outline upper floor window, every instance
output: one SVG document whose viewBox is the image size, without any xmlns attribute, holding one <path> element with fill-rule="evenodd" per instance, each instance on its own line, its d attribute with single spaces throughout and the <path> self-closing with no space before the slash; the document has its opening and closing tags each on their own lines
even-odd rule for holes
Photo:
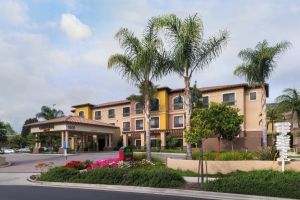
<svg viewBox="0 0 300 200">
<path fill-rule="evenodd" d="M 100 120 L 101 118 L 101 111 L 96 111 L 95 114 L 95 120 Z"/>
<path fill-rule="evenodd" d="M 138 130 L 144 130 L 144 120 L 143 119 L 139 119 L 135 121 L 135 129 Z"/>
<path fill-rule="evenodd" d="M 150 124 L 150 128 L 159 128 L 159 117 L 151 117 Z"/>
<path fill-rule="evenodd" d="M 176 110 L 183 109 L 183 97 L 182 96 L 178 96 L 174 98 L 173 101 L 173 109 Z"/>
<path fill-rule="evenodd" d="M 123 131 L 130 131 L 130 122 L 123 122 Z"/>
<path fill-rule="evenodd" d="M 141 103 L 136 103 L 135 106 L 135 113 L 138 114 L 142 114 L 143 112 L 143 107 Z"/>
<path fill-rule="evenodd" d="M 115 109 L 109 109 L 108 112 L 108 118 L 114 118 L 115 116 Z"/>
<path fill-rule="evenodd" d="M 202 100 L 203 98 L 203 108 L 208 108 L 209 106 L 209 97 L 207 96 L 203 96 Z"/>
<path fill-rule="evenodd" d="M 227 94 L 223 94 L 223 102 L 229 105 L 235 105 L 235 93 L 225 93 Z"/>
<path fill-rule="evenodd" d="M 123 110 L 123 117 L 131 116 L 130 115 L 130 107 L 124 107 Z"/>
<path fill-rule="evenodd" d="M 79 113 L 79 117 L 85 118 L 84 117 L 84 111 L 80 111 Z"/>
<path fill-rule="evenodd" d="M 181 116 L 174 116 L 173 120 L 174 128 L 183 128 L 184 126 L 184 119 L 183 115 L 179 115 Z"/>
<path fill-rule="evenodd" d="M 156 99 L 152 99 L 150 103 L 150 107 L 151 111 L 159 111 L 159 99 L 155 98 Z"/>
<path fill-rule="evenodd" d="M 256 92 L 250 92 L 250 101 L 255 101 L 257 97 L 256 96 Z"/>
</svg>

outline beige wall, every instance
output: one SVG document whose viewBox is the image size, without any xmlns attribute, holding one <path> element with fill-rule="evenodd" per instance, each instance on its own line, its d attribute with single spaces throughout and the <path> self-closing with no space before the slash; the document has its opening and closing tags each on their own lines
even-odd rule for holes
<svg viewBox="0 0 300 200">
<path fill-rule="evenodd" d="M 6 161 L 4 157 L 0 157 L 0 166 L 6 164 Z"/>
<path fill-rule="evenodd" d="M 281 163 L 280 163 L 276 161 L 268 161 L 252 160 L 249 160 L 245 161 L 207 161 L 207 169 L 208 167 L 207 173 L 210 174 L 215 174 L 220 173 L 225 174 L 237 171 L 237 170 L 241 171 L 262 170 L 266 170 L 270 169 L 275 170 L 281 170 Z M 198 172 L 198 161 L 196 160 L 181 160 L 169 158 L 167 158 L 167 167 L 174 169 L 189 170 L 193 171 L 194 172 Z M 289 170 L 300 171 L 300 165 L 298 162 L 292 161 L 294 162 L 288 162 L 286 165 L 286 169 Z"/>
<path fill-rule="evenodd" d="M 245 92 L 245 106 L 246 110 L 244 120 L 245 118 L 246 125 L 245 130 L 248 131 L 261 131 L 262 128 L 260 123 L 259 122 L 261 118 L 260 116 L 262 109 L 261 111 L 262 106 L 261 102 L 262 94 L 262 90 L 259 88 L 255 88 L 253 89 L 247 89 Z M 250 92 L 256 92 L 256 100 L 254 101 L 250 101 Z"/>
<path fill-rule="evenodd" d="M 113 123 L 116 125 L 114 126 L 120 127 L 120 135 L 123 127 L 123 122 L 130 122 L 130 116 L 127 117 L 123 117 L 123 107 L 130 107 L 130 115 L 134 112 L 131 107 L 131 104 L 129 103 L 127 104 L 120 105 L 114 106 L 101 108 L 93 109 L 93 118 L 95 121 L 95 112 L 97 111 L 101 111 L 101 119 L 96 121 L 100 121 L 106 123 Z M 115 109 L 115 117 L 113 118 L 108 118 L 108 110 L 110 109 Z M 131 126 L 132 128 L 132 123 Z"/>
</svg>

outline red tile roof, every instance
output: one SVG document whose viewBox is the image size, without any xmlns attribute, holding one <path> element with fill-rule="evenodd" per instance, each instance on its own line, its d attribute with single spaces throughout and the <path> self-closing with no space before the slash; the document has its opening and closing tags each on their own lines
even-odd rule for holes
<svg viewBox="0 0 300 200">
<path fill-rule="evenodd" d="M 106 103 L 100 104 L 94 106 L 93 108 L 98 108 L 112 106 L 120 105 L 124 104 L 128 104 L 132 101 L 128 100 L 121 100 L 119 101 L 110 102 Z"/>
<path fill-rule="evenodd" d="M 46 124 L 51 124 L 68 123 L 84 124 L 88 125 L 103 126 L 109 127 L 116 128 L 116 126 L 109 124 L 101 122 L 94 120 L 86 119 L 81 117 L 73 116 L 64 116 L 66 117 L 62 117 L 48 120 L 32 123 L 25 126 L 36 126 Z"/>
</svg>

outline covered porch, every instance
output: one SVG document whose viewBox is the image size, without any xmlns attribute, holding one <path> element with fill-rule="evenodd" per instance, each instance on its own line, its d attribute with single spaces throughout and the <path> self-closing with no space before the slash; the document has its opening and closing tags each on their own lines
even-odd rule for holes
<svg viewBox="0 0 300 200">
<path fill-rule="evenodd" d="M 114 137 L 115 139 L 118 134 L 118 127 L 108 124 L 93 120 L 90 120 L 79 117 L 72 116 L 68 116 L 34 123 L 27 125 L 31 127 L 31 133 L 35 135 L 35 144 L 34 153 L 39 153 L 43 147 L 41 141 L 41 136 L 53 136 L 60 137 L 60 145 L 59 152 L 63 154 L 64 147 L 68 150 L 74 152 L 95 151 L 99 151 L 112 150 L 115 145 Z"/>
</svg>

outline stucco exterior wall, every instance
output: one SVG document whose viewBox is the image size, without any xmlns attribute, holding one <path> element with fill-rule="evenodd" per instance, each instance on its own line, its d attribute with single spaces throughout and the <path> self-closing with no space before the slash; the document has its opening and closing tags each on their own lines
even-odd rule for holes
<svg viewBox="0 0 300 200">
<path fill-rule="evenodd" d="M 280 163 L 276 161 L 270 161 L 250 160 L 247 160 L 243 161 L 207 161 L 207 173 L 210 174 L 215 174 L 219 173 L 226 174 L 237 171 L 237 170 L 241 171 L 262 170 L 270 170 L 268 169 L 277 170 L 281 170 L 281 163 Z M 181 160 L 177 159 L 167 158 L 167 167 L 174 169 L 189 170 L 193 171 L 194 172 L 198 172 L 198 161 L 196 160 Z M 288 162 L 286 165 L 286 169 L 289 170 L 300 171 L 300 164 L 299 162 L 295 162 L 291 161 L 293 162 Z"/>
</svg>

